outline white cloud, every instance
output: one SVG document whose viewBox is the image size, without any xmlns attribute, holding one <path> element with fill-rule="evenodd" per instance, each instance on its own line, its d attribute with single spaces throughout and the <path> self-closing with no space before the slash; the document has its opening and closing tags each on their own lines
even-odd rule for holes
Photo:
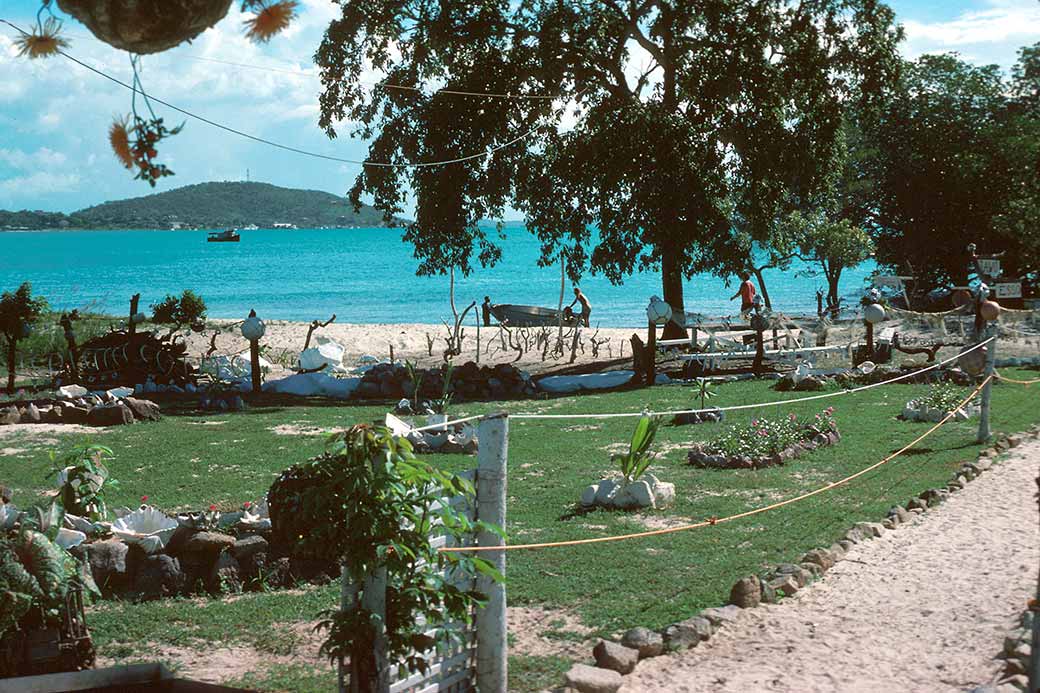
<svg viewBox="0 0 1040 693">
<path fill-rule="evenodd" d="M 79 189 L 80 175 L 73 173 L 54 173 L 43 171 L 37 172 L 0 181 L 0 193 L 10 200 L 22 199 L 32 201 L 38 196 L 56 193 L 71 192 Z"/>
<path fill-rule="evenodd" d="M 67 159 L 65 154 L 42 146 L 34 152 L 28 152 L 18 149 L 0 149 L 0 161 L 15 169 L 30 170 L 64 165 Z"/>
<path fill-rule="evenodd" d="M 1008 68 L 1014 61 L 1019 47 L 1040 41 L 1040 4 L 1033 0 L 988 0 L 986 9 L 966 11 L 952 20 L 933 22 L 910 20 L 903 21 L 907 39 L 902 51 L 912 58 L 927 53 L 957 51 L 965 58 L 975 63 L 994 63 Z"/>
</svg>

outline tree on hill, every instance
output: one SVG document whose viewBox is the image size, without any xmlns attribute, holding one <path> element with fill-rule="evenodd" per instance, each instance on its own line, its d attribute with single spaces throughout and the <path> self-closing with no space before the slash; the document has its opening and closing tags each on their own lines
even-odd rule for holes
<svg viewBox="0 0 1040 693">
<path fill-rule="evenodd" d="M 350 192 L 355 205 L 367 194 L 386 215 L 400 212 L 408 189 L 414 191 L 417 214 L 405 237 L 414 243 L 420 273 L 444 272 L 453 265 L 468 273 L 475 251 L 480 262 L 494 262 L 500 252 L 495 237 L 476 226 L 480 219 L 499 215 L 508 202 L 522 210 L 542 245 L 542 263 L 555 263 L 563 253 L 573 279 L 589 269 L 618 282 L 634 271 L 661 270 L 664 298 L 678 314 L 684 310 L 682 280 L 704 270 L 724 274 L 746 262 L 729 225 L 735 209 L 756 220 L 777 219 L 790 189 L 812 189 L 827 172 L 845 100 L 855 92 L 871 98 L 895 77 L 897 30 L 890 9 L 872 0 L 822 0 L 810 3 L 657 0 L 587 3 L 570 0 L 545 0 L 516 4 L 479 1 L 380 0 L 344 4 L 341 17 L 331 23 L 316 57 L 322 74 L 321 124 L 332 137 L 340 120 L 359 123 L 357 133 L 372 138 L 370 158 L 405 162 L 443 159 L 524 140 L 462 165 L 411 168 L 365 167 Z M 369 67 L 385 72 L 391 84 L 417 87 L 438 80 L 451 89 L 555 98 L 469 99 L 442 95 L 427 99 L 398 89 L 363 90 L 356 80 Z M 757 222 L 748 230 L 754 240 L 766 240 L 771 227 Z M 559 127 L 570 111 L 579 111 L 577 125 L 564 133 Z"/>
</svg>

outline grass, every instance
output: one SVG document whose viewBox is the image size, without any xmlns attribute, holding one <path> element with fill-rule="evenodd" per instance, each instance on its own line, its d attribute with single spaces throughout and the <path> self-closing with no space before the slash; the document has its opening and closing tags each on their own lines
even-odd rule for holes
<svg viewBox="0 0 1040 693">
<path fill-rule="evenodd" d="M 837 540 L 855 521 L 880 519 L 891 505 L 946 482 L 960 464 L 977 456 L 976 421 L 948 424 L 908 454 L 847 485 L 808 500 L 745 520 L 640 540 L 508 554 L 508 604 L 539 605 L 570 612 L 603 637 L 637 625 L 658 628 L 725 601 L 733 581 Z M 926 430 L 928 425 L 895 420 L 905 402 L 928 391 L 924 385 L 892 385 L 849 396 L 732 414 L 726 424 L 749 421 L 757 414 L 795 413 L 803 419 L 832 404 L 843 438 L 837 446 L 821 449 L 783 466 L 757 470 L 703 470 L 684 464 L 688 444 L 717 434 L 719 424 L 660 428 L 655 448 L 662 452 L 649 471 L 677 486 L 676 504 L 668 510 L 642 513 L 580 512 L 575 504 L 583 487 L 611 471 L 608 447 L 628 440 L 635 420 L 511 420 L 508 489 L 508 530 L 511 543 L 569 540 L 625 533 L 738 513 L 795 495 L 849 475 L 883 458 Z M 280 435 L 271 430 L 280 425 L 325 429 L 380 419 L 387 408 L 269 399 L 244 413 L 206 416 L 168 404 L 163 422 L 110 430 L 96 437 L 117 453 L 111 471 L 122 487 L 109 498 L 109 506 L 136 505 L 142 495 L 166 510 L 204 507 L 212 503 L 227 509 L 258 498 L 281 470 L 322 451 L 322 435 Z M 91 610 L 90 623 L 102 655 L 125 657 L 138 651 L 138 643 L 199 647 L 206 643 L 236 642 L 259 648 L 285 624 L 313 621 L 318 611 L 336 604 L 336 588 L 330 586 L 300 591 L 246 595 L 230 600 L 177 600 L 139 604 L 105 604 Z M 649 389 L 537 401 L 460 405 L 453 408 L 453 416 L 491 411 L 566 413 L 632 411 L 696 406 L 691 388 L 662 386 Z M 0 482 L 14 487 L 16 503 L 39 497 L 47 488 L 47 443 L 10 436 L 0 439 L 0 446 L 24 449 L 0 463 Z M 1039 420 L 1032 389 L 1003 384 L 993 388 L 993 430 L 1020 431 Z M 538 690 L 556 682 L 567 663 L 558 657 L 512 654 L 514 690 Z M 766 382 L 746 381 L 721 385 L 712 405 L 723 406 L 804 396 L 772 391 Z M 299 679 L 290 690 L 327 690 L 328 673 L 278 672 L 273 669 L 248 683 L 276 691 Z M 461 470 L 476 465 L 472 456 L 429 456 L 434 463 Z M 1035 377 L 1035 372 L 1003 369 L 1009 377 Z M 568 641 L 572 634 L 561 632 L 555 638 Z"/>
</svg>

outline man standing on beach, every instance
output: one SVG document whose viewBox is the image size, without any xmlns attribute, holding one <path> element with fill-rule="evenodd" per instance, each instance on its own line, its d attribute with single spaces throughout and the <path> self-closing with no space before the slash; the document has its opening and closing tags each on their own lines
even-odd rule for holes
<svg viewBox="0 0 1040 693">
<path fill-rule="evenodd" d="M 491 327 L 491 302 L 489 296 L 485 296 L 484 301 L 481 307 L 482 311 L 483 325 L 485 327 Z"/>
<path fill-rule="evenodd" d="M 743 280 L 737 293 L 732 296 L 730 300 L 741 297 L 741 314 L 744 315 L 750 312 L 754 307 L 754 301 L 756 294 L 756 290 L 754 285 L 751 281 L 751 274 L 745 271 L 742 276 Z"/>
<path fill-rule="evenodd" d="M 590 326 L 589 319 L 591 308 L 591 304 L 587 298 L 578 287 L 575 286 L 573 290 L 575 295 L 575 299 L 567 308 L 571 308 L 577 303 L 581 303 L 582 311 L 579 317 L 579 324 L 588 327 Z"/>
</svg>

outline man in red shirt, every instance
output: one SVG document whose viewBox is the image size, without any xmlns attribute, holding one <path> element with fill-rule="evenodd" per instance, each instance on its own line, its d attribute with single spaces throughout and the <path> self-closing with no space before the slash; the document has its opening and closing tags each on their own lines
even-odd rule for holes
<svg viewBox="0 0 1040 693">
<path fill-rule="evenodd" d="M 754 306 L 754 301 L 756 294 L 756 290 L 754 285 L 751 281 L 750 273 L 746 272 L 742 275 L 743 281 L 737 293 L 732 296 L 730 300 L 741 297 L 741 314 L 745 314 L 751 311 Z"/>
</svg>

